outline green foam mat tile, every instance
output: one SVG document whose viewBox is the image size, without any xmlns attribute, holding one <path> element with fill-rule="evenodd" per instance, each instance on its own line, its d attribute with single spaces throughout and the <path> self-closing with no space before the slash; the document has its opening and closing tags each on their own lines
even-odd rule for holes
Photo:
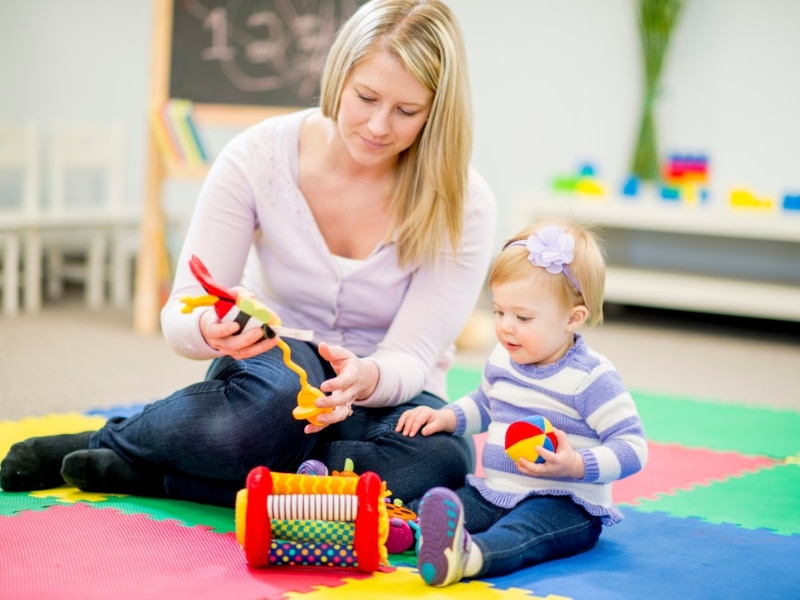
<svg viewBox="0 0 800 600">
<path fill-rule="evenodd" d="M 20 511 L 27 510 L 42 510 L 59 503 L 51 498 L 39 498 L 31 496 L 27 493 L 19 493 L 0 491 L 0 516 L 13 516 Z"/>
<path fill-rule="evenodd" d="M 784 464 L 706 486 L 697 486 L 690 491 L 681 491 L 671 495 L 661 495 L 657 500 L 642 500 L 634 509 L 643 512 L 664 512 L 675 517 L 696 517 L 711 523 L 729 523 L 748 529 L 768 529 L 782 535 L 795 535 L 800 533 L 800 465 Z"/>
<path fill-rule="evenodd" d="M 159 521 L 168 520 L 174 520 L 190 527 L 199 525 L 207 527 L 218 533 L 227 533 L 235 531 L 235 513 L 233 509 L 199 504 L 185 501 L 161 499 L 132 496 L 118 496 L 89 504 L 94 508 L 113 508 L 124 514 L 142 514 Z"/>
<path fill-rule="evenodd" d="M 416 568 L 417 560 L 416 550 L 413 548 L 400 553 L 392 554 L 388 555 L 390 565 L 393 567 L 409 566 L 410 567 Z"/>
<path fill-rule="evenodd" d="M 123 495 L 108 495 L 83 493 L 76 491 L 72 494 L 73 488 L 64 487 L 40 492 L 24 493 L 13 493 L 0 491 L 0 516 L 13 516 L 22 510 L 43 510 L 56 505 L 81 503 L 96 509 L 111 508 L 128 515 L 142 514 L 159 521 L 173 520 L 189 527 L 200 525 L 219 533 L 235 532 L 235 513 L 233 509 L 206 505 L 183 501 Z"/>
<path fill-rule="evenodd" d="M 796 412 L 738 406 L 657 395 L 636 391 L 632 393 L 645 427 L 647 438 L 654 441 L 678 443 L 690 447 L 700 447 L 722 451 L 734 451 L 748 455 L 758 455 L 782 459 L 800 452 L 800 413 Z"/>
<path fill-rule="evenodd" d="M 480 384 L 482 375 L 481 369 L 454 364 L 448 372 L 447 381 L 447 392 L 450 400 L 455 400 L 477 389 Z"/>
</svg>

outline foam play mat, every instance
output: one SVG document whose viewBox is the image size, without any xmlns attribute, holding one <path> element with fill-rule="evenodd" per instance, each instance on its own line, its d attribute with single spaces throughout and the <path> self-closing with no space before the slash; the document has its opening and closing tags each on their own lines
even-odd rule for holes
<svg viewBox="0 0 800 600">
<path fill-rule="evenodd" d="M 531 567 L 503 577 L 464 581 L 443 589 L 427 587 L 416 573 L 414 551 L 389 555 L 391 565 L 375 573 L 332 567 L 249 567 L 236 538 L 234 510 L 176 501 L 119 495 L 86 494 L 67 486 L 28 494 L 0 492 L 0 598 L 7 600 L 72 600 L 215 599 L 234 600 L 323 598 L 357 600 L 425 598 L 591 600 L 616 599 L 792 599 L 800 597 L 800 413 L 749 408 L 634 392 L 649 438 L 650 460 L 644 471 L 615 484 L 614 495 L 626 517 L 621 524 L 605 529 L 596 548 L 582 555 Z M 32 436 L 82 431 L 99 427 L 109 416 L 134 410 L 125 407 L 82 414 L 57 414 L 0 423 L 0 457 L 15 442 Z M 450 383 L 453 397 L 473 387 L 480 376 L 476 371 L 453 370 Z"/>
</svg>

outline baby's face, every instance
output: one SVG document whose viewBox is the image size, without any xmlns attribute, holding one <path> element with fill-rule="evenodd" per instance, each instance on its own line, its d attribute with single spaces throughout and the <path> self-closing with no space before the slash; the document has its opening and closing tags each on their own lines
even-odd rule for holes
<svg viewBox="0 0 800 600">
<path fill-rule="evenodd" d="M 498 340 L 506 349 L 514 361 L 523 364 L 545 365 L 553 363 L 562 358 L 573 344 L 575 327 L 572 326 L 572 309 L 563 305 L 550 286 L 540 286 L 537 277 L 532 276 L 522 279 L 493 285 L 491 288 L 495 318 L 495 329 Z"/>
</svg>

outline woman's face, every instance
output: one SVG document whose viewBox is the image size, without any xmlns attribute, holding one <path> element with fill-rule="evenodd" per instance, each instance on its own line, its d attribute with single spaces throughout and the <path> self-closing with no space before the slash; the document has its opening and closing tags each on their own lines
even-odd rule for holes
<svg viewBox="0 0 800 600">
<path fill-rule="evenodd" d="M 353 159 L 362 166 L 373 166 L 396 161 L 398 155 L 413 144 L 425 123 L 430 112 L 434 94 L 414 78 L 396 57 L 385 50 L 373 52 L 356 66 L 348 77 L 343 87 L 337 122 L 339 132 Z"/>
</svg>

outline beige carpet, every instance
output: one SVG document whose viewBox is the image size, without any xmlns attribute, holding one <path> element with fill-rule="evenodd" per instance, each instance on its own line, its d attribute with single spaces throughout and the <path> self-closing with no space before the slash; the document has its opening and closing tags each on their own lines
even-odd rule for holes
<svg viewBox="0 0 800 600">
<path fill-rule="evenodd" d="M 207 363 L 188 360 L 173 354 L 160 336 L 142 337 L 132 331 L 132 311 L 111 309 L 89 312 L 78 295 L 72 294 L 60 302 L 46 304 L 43 311 L 36 316 L 0 317 L 0 420 L 13 420 L 28 416 L 133 404 L 153 400 L 203 377 Z M 710 317 L 607 307 L 607 322 L 598 328 L 584 330 L 587 340 L 599 351 L 610 357 L 631 389 L 731 403 L 780 408 L 800 409 L 800 325 Z M 463 363 L 481 364 L 487 351 L 481 348 L 459 354 Z M 493 335 L 490 330 L 482 338 L 491 343 Z"/>
</svg>

